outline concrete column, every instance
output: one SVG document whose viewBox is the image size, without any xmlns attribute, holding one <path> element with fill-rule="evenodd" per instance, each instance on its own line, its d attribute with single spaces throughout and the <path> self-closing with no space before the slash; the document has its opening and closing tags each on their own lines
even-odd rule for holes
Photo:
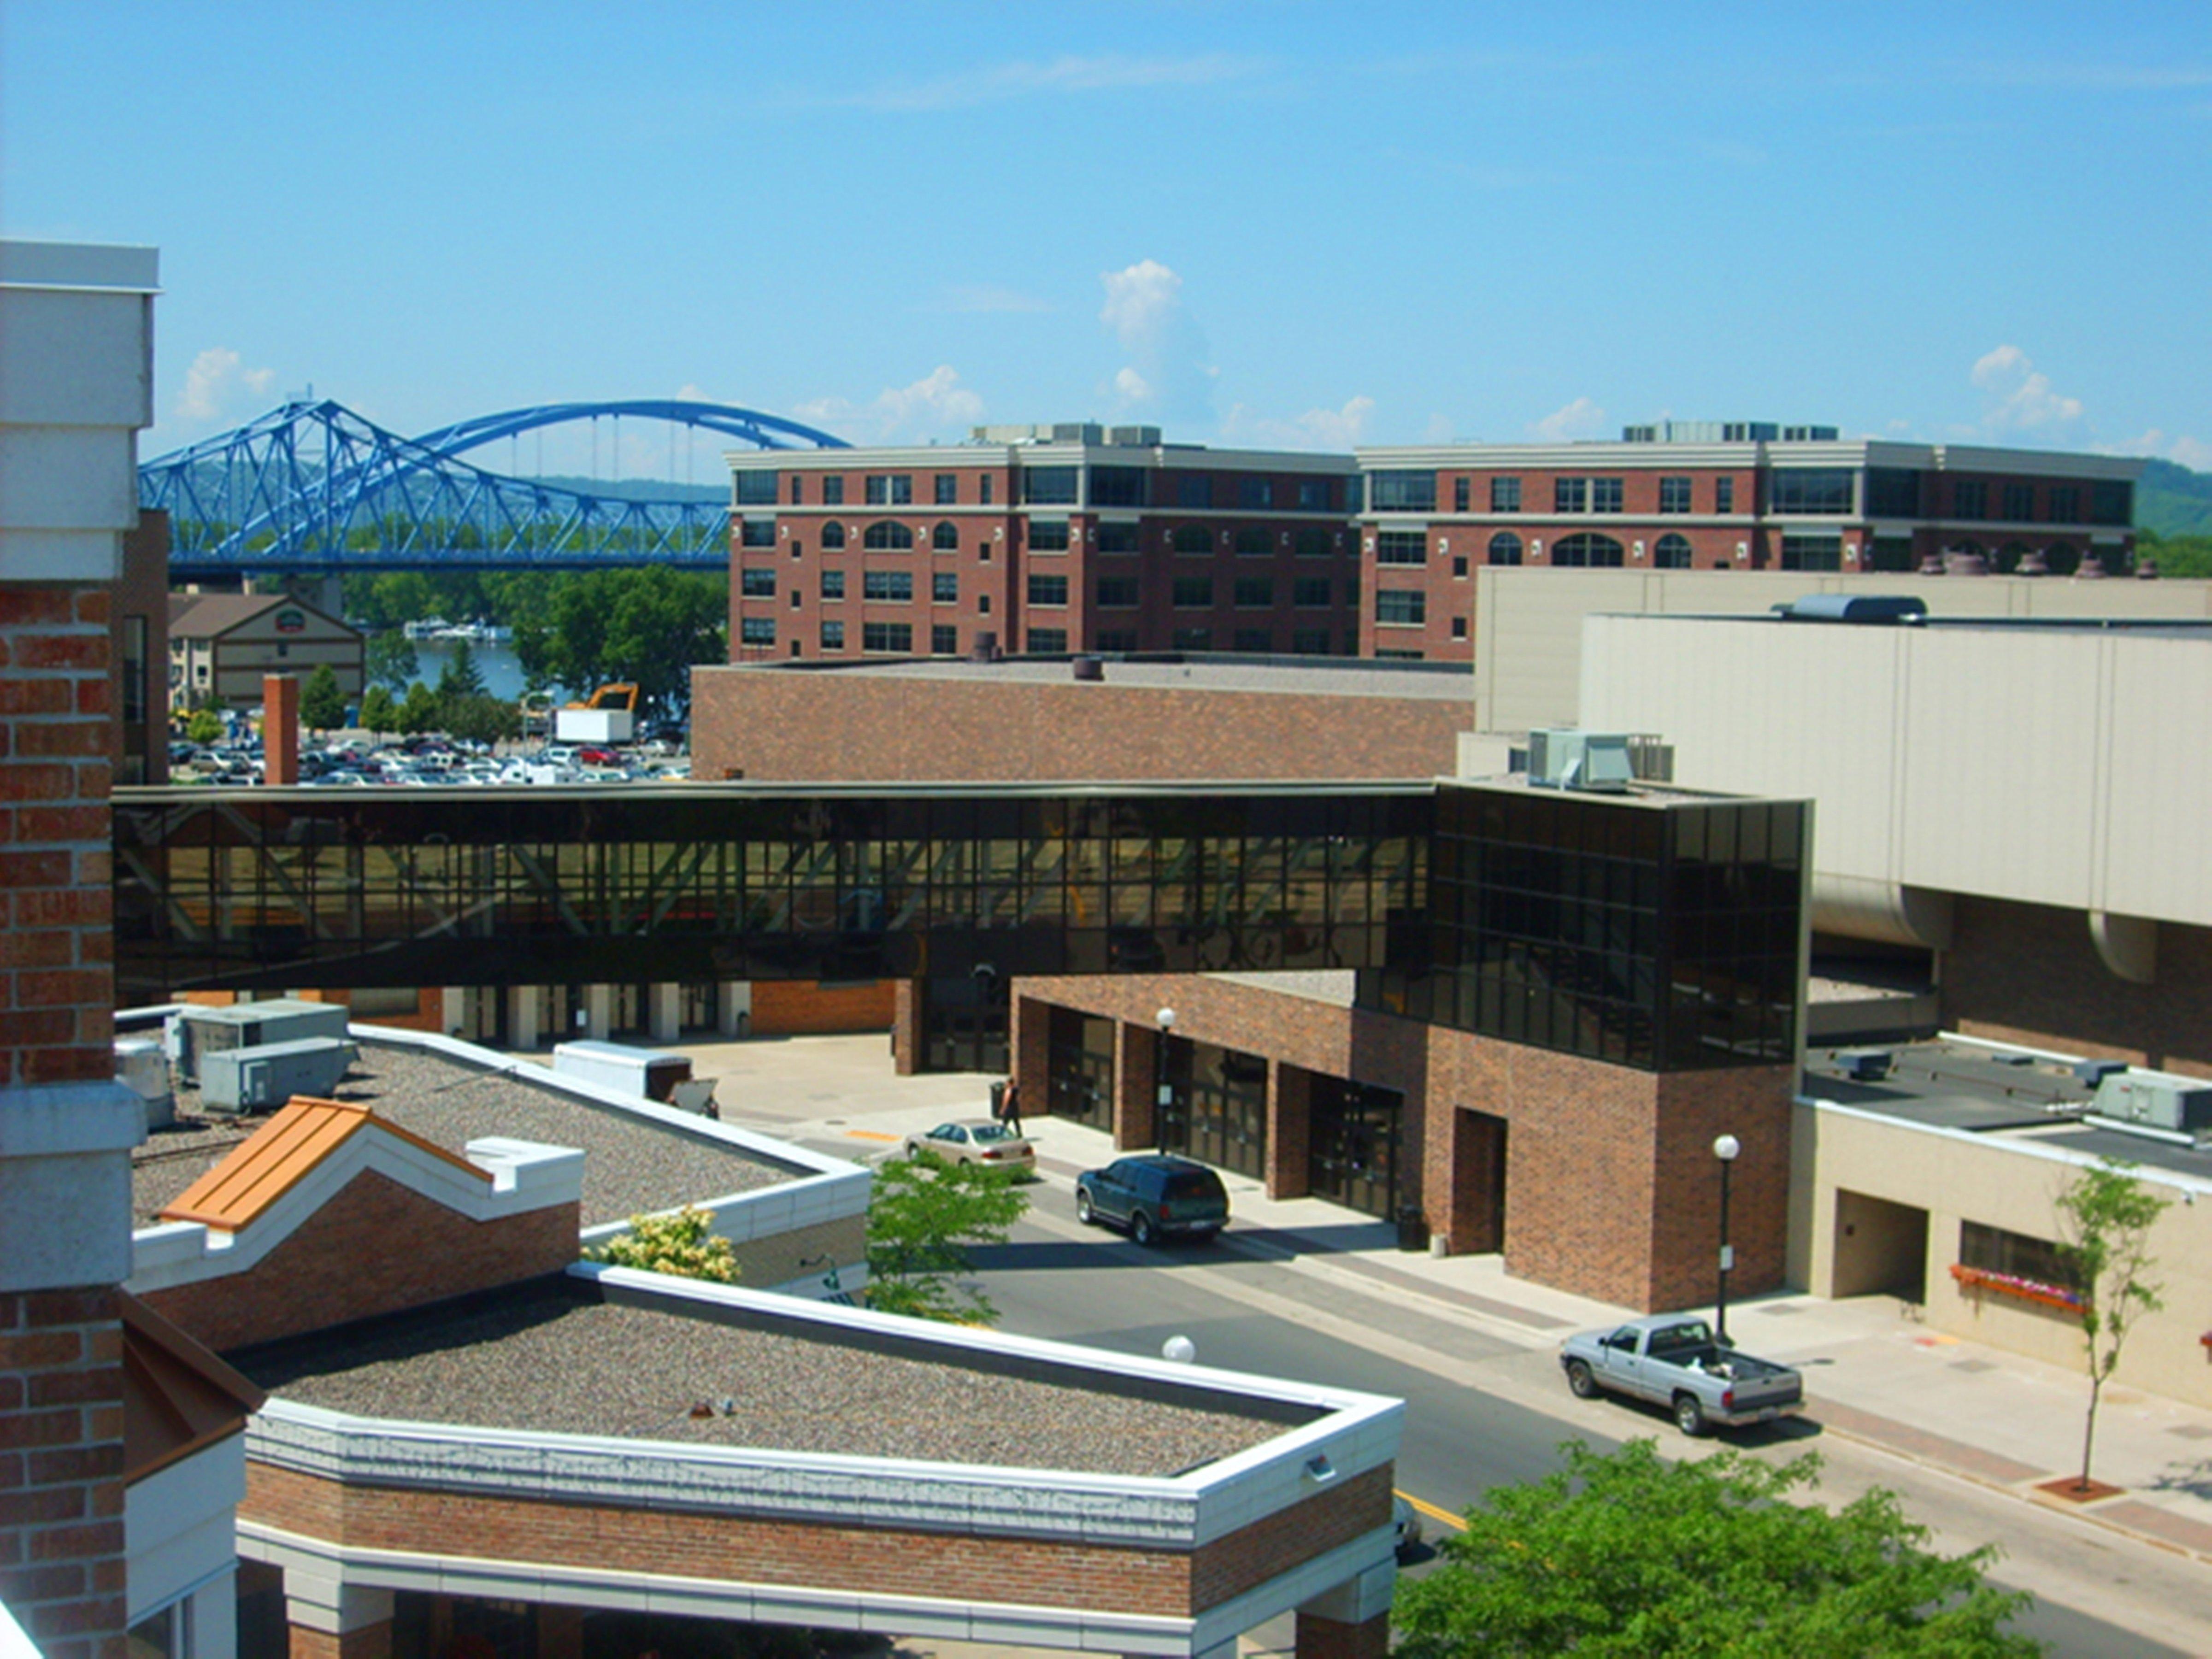
<svg viewBox="0 0 2212 1659">
<path fill-rule="evenodd" d="M 722 981 L 718 988 L 717 1029 L 726 1038 L 741 1038 L 750 1034 L 751 988 L 750 981 Z"/>
<path fill-rule="evenodd" d="M 605 1041 L 611 1036 L 613 1004 L 613 987 L 604 984 L 595 984 L 583 988 L 582 1009 L 585 1017 L 580 1032 L 562 1034 L 566 1036 L 579 1035 L 592 1040 Z"/>
<path fill-rule="evenodd" d="M 472 1029 L 476 1020 L 481 999 L 489 993 L 482 987 L 446 987 L 441 991 L 439 1028 L 447 1036 L 459 1036 Z"/>
<path fill-rule="evenodd" d="M 1386 1559 L 1297 1607 L 1294 1650 L 1297 1659 L 1385 1659 L 1389 1652 L 1389 1613 L 1396 1578 L 1395 1563 Z"/>
<path fill-rule="evenodd" d="M 533 985 L 516 985 L 509 988 L 508 1047 L 520 1051 L 537 1048 L 544 1039 L 544 1001 L 542 988 Z"/>
<path fill-rule="evenodd" d="M 237 1573 L 234 1571 L 223 1572 L 203 1586 L 189 1597 L 195 1659 L 235 1659 L 237 1646 Z"/>
<path fill-rule="evenodd" d="M 285 1574 L 290 1659 L 391 1659 L 394 1591 L 342 1583 L 288 1568 Z"/>
<path fill-rule="evenodd" d="M 653 983 L 648 988 L 649 1003 L 648 1021 L 650 1033 L 654 1042 L 672 1045 L 678 1040 L 681 1030 L 682 985 L 672 981 Z"/>
</svg>

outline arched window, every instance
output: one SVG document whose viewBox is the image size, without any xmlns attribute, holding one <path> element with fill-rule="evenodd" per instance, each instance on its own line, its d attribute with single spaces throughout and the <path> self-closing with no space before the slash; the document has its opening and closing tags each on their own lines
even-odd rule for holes
<svg viewBox="0 0 2212 1659">
<path fill-rule="evenodd" d="M 957 551 L 958 548 L 958 532 L 957 526 L 950 521 L 939 521 L 933 527 L 931 543 L 933 550 Z"/>
<path fill-rule="evenodd" d="M 1172 534 L 1171 544 L 1174 551 L 1178 554 L 1204 554 L 1212 551 L 1212 534 L 1209 527 L 1202 524 L 1186 524 L 1176 528 Z"/>
<path fill-rule="evenodd" d="M 1623 544 L 1613 538 L 1592 532 L 1583 532 L 1560 538 L 1553 544 L 1551 562 L 1556 566 L 1621 567 L 1625 562 Z"/>
<path fill-rule="evenodd" d="M 1655 563 L 1659 568 L 1686 569 L 1692 568 L 1693 555 L 1692 545 L 1686 538 L 1678 533 L 1669 533 L 1658 538 L 1655 550 Z"/>
<path fill-rule="evenodd" d="M 833 521 L 823 524 L 821 533 L 821 544 L 825 550 L 841 550 L 847 544 L 847 527 L 841 522 Z"/>
<path fill-rule="evenodd" d="M 1487 563 L 1500 566 L 1518 566 L 1522 562 L 1523 550 L 1522 539 L 1516 534 L 1509 532 L 1497 533 L 1489 540 L 1487 550 Z"/>
<path fill-rule="evenodd" d="M 864 532 L 864 548 L 874 550 L 911 550 L 913 544 L 912 530 L 902 522 L 884 520 L 870 524 Z"/>
</svg>

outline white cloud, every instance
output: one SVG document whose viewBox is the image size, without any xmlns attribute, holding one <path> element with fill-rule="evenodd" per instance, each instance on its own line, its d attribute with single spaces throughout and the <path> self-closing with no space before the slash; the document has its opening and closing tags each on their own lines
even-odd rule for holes
<svg viewBox="0 0 2212 1659">
<path fill-rule="evenodd" d="M 2185 435 L 2170 436 L 2159 428 L 2150 428 L 2138 437 L 2116 446 L 2118 453 L 2150 455 L 2171 460 L 2197 471 L 2212 471 L 2212 442 Z"/>
<path fill-rule="evenodd" d="M 1340 451 L 1352 448 L 1361 441 L 1365 426 L 1376 404 L 1372 398 L 1356 394 L 1338 409 L 1312 409 L 1288 421 L 1257 416 L 1241 404 L 1231 410 L 1223 424 L 1222 435 L 1243 444 L 1297 449 Z"/>
<path fill-rule="evenodd" d="M 980 395 L 959 384 L 960 376 L 951 367 L 941 365 L 927 375 L 902 387 L 886 388 L 866 405 L 834 394 L 803 402 L 790 411 L 793 419 L 823 427 L 854 442 L 881 442 L 963 428 L 981 420 L 985 405 Z"/>
<path fill-rule="evenodd" d="M 1210 423 L 1213 384 L 1218 371 L 1210 364 L 1204 334 L 1183 303 L 1182 276 L 1163 264 L 1147 258 L 1121 270 L 1100 274 L 1106 297 L 1100 315 L 1132 361 L 1115 376 L 1114 388 L 1125 403 L 1177 421 Z"/>
<path fill-rule="evenodd" d="M 1527 428 L 1531 436 L 1543 441 L 1559 442 L 1592 438 L 1600 434 L 1605 428 L 1606 410 L 1587 396 L 1580 396 L 1566 405 Z"/>
<path fill-rule="evenodd" d="M 1034 97 L 1171 88 L 1206 87 L 1254 77 L 1267 69 L 1264 60 L 1220 54 L 1179 58 L 1081 57 L 1065 55 L 1047 62 L 1018 61 L 981 68 L 927 82 L 876 88 L 832 102 L 890 112 L 927 112 Z"/>
<path fill-rule="evenodd" d="M 200 351 L 190 367 L 175 410 L 179 418 L 197 422 L 220 419 L 229 399 L 240 390 L 258 397 L 265 396 L 276 379 L 273 369 L 244 368 L 241 355 L 228 347 L 215 347 Z"/>
<path fill-rule="evenodd" d="M 676 401 L 709 403 L 716 401 L 695 383 L 687 383 L 675 393 Z"/>
<path fill-rule="evenodd" d="M 2022 432 L 2070 425 L 2081 420 L 2085 410 L 2079 399 L 2056 393 L 2047 376 L 2034 369 L 2032 361 L 2018 346 L 2002 343 L 1978 360 L 1972 369 L 1971 383 L 1993 400 L 1984 410 L 1984 425 L 1992 432 Z"/>
</svg>

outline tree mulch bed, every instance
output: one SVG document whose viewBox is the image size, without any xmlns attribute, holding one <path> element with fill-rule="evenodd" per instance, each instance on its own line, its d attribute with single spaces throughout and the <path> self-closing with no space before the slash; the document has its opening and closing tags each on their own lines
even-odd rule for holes
<svg viewBox="0 0 2212 1659">
<path fill-rule="evenodd" d="M 2085 1483 L 2075 1476 L 2068 1476 L 2037 1484 L 2036 1492 L 2070 1503 L 2086 1504 L 2123 1495 L 2125 1489 L 2094 1479 Z"/>
</svg>

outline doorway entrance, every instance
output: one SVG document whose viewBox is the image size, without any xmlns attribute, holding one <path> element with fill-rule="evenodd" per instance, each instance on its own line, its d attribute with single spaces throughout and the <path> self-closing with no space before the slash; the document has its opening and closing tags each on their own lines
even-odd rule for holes
<svg viewBox="0 0 2212 1659">
<path fill-rule="evenodd" d="M 1267 1147 L 1266 1103 L 1267 1063 L 1265 1058 L 1210 1043 L 1170 1037 L 1166 1044 L 1166 1097 L 1158 1109 L 1158 1133 L 1161 1147 L 1258 1180 L 1265 1177 Z"/>
<path fill-rule="evenodd" d="M 1111 1131 L 1115 1090 L 1114 1020 L 1056 1006 L 1050 1012 L 1047 1103 L 1053 1116 Z"/>
<path fill-rule="evenodd" d="M 1396 1214 L 1402 1096 L 1400 1091 L 1361 1085 L 1316 1073 L 1311 1078 L 1308 1183 L 1310 1192 L 1367 1214 L 1389 1218 Z"/>
</svg>

